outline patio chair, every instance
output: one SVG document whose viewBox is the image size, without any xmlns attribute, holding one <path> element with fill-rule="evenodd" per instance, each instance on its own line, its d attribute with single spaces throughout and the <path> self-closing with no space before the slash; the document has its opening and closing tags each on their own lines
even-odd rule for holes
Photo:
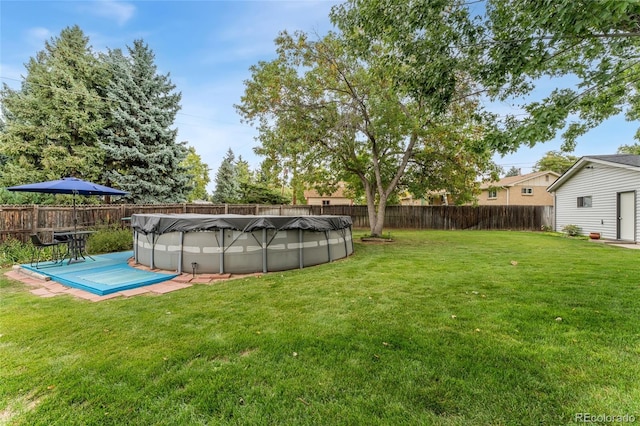
<svg viewBox="0 0 640 426">
<path fill-rule="evenodd" d="M 57 263 L 60 258 L 60 254 L 59 245 L 62 244 L 58 241 L 55 241 L 48 243 L 43 242 L 37 234 L 31 234 L 31 241 L 33 246 L 30 265 L 38 269 L 39 265 L 40 258 L 43 250 L 47 248 L 51 248 L 52 252 L 52 262 Z"/>
<path fill-rule="evenodd" d="M 70 252 L 70 247 L 73 239 L 70 235 L 66 234 L 59 235 L 54 232 L 53 237 L 53 241 L 59 243 L 58 254 L 61 263 Z M 65 247 L 64 254 L 60 247 Z"/>
</svg>

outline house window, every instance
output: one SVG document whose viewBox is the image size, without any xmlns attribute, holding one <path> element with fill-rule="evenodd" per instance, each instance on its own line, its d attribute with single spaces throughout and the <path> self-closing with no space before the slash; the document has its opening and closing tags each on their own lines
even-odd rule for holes
<svg viewBox="0 0 640 426">
<path fill-rule="evenodd" d="M 330 200 L 322 200 L 322 204 L 323 206 L 327 206 L 330 205 Z"/>
<path fill-rule="evenodd" d="M 585 196 L 581 197 L 577 197 L 577 207 L 580 208 L 592 207 L 592 196 Z"/>
<path fill-rule="evenodd" d="M 521 194 L 524 195 L 533 195 L 533 188 L 531 187 L 523 187 L 521 190 Z"/>
<path fill-rule="evenodd" d="M 488 191 L 488 198 L 491 199 L 496 199 L 497 197 L 497 189 L 491 189 L 489 190 Z"/>
</svg>

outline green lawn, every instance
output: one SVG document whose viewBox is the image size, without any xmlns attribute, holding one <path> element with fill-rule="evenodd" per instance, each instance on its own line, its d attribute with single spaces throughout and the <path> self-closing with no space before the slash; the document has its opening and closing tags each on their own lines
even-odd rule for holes
<svg viewBox="0 0 640 426">
<path fill-rule="evenodd" d="M 573 424 L 577 414 L 640 417 L 640 251 L 539 233 L 465 231 L 396 231 L 394 244 L 363 245 L 356 240 L 354 256 L 331 264 L 210 285 L 200 285 L 160 296 L 143 296 L 92 303 L 67 296 L 44 298 L 33 296 L 23 284 L 0 278 L 0 423 L 20 425 L 188 425 L 192 424 L 393 425 L 405 424 L 466 425 Z"/>
</svg>

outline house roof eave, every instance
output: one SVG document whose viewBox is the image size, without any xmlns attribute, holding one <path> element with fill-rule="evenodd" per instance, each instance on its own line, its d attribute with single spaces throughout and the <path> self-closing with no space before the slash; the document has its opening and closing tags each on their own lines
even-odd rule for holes
<svg viewBox="0 0 640 426">
<path fill-rule="evenodd" d="M 557 180 L 547 187 L 547 192 L 551 193 L 556 191 L 565 182 L 579 170 L 581 169 L 583 165 L 587 162 L 586 157 L 582 157 L 560 176 Z"/>
<path fill-rule="evenodd" d="M 486 190 L 492 188 L 508 188 L 513 187 L 522 183 L 536 178 L 548 174 L 554 175 L 556 178 L 560 176 L 560 174 L 556 172 L 548 170 L 544 170 L 546 171 L 535 172 L 523 175 L 521 175 L 522 179 L 517 180 L 507 183 L 501 183 L 506 179 L 504 178 L 495 182 L 489 182 L 481 185 L 481 190 Z"/>
<path fill-rule="evenodd" d="M 604 159 L 595 157 L 583 156 L 554 182 L 547 188 L 547 192 L 554 192 L 570 179 L 574 175 L 583 168 L 586 167 L 587 163 L 603 164 L 618 168 L 631 170 L 640 172 L 640 168 L 632 165 L 624 164 L 613 161 L 608 161 Z"/>
</svg>

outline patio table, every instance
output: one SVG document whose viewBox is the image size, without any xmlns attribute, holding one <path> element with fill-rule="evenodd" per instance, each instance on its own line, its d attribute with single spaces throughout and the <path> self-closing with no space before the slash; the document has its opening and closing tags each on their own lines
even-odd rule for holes
<svg viewBox="0 0 640 426">
<path fill-rule="evenodd" d="M 96 260 L 90 256 L 86 250 L 86 243 L 89 236 L 96 231 L 69 231 L 67 232 L 53 232 L 54 240 L 58 237 L 62 237 L 64 238 L 59 240 L 66 240 L 68 248 L 67 253 L 62 257 L 61 264 L 68 257 L 69 259 L 67 264 L 86 261 L 85 256 L 93 260 Z"/>
</svg>

